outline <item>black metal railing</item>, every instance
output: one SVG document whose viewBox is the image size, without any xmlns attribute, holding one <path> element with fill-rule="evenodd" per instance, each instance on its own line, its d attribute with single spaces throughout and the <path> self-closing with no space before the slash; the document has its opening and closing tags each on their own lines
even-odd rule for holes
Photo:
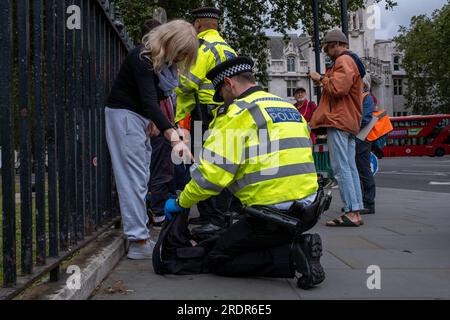
<svg viewBox="0 0 450 320">
<path fill-rule="evenodd" d="M 118 30 L 109 1 L 89 0 L 0 0 L 0 123 L 1 173 L 0 200 L 2 232 L 0 230 L 1 248 L 0 271 L 3 275 L 0 280 L 4 289 L 0 289 L 0 299 L 12 297 L 43 275 L 49 273 L 52 281 L 58 279 L 60 262 L 91 240 L 105 228 L 117 221 L 118 209 L 112 178 L 110 161 L 104 134 L 104 99 L 120 66 L 122 60 L 132 46 L 124 30 Z M 19 165 L 14 160 L 15 152 L 19 152 Z"/>
</svg>

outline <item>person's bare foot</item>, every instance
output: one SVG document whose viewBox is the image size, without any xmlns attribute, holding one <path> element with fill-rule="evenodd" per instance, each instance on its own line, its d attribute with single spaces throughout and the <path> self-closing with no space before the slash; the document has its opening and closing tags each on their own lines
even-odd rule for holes
<svg viewBox="0 0 450 320">
<path fill-rule="evenodd" d="M 331 227 L 340 226 L 346 226 L 357 227 L 363 225 L 364 223 L 359 212 L 349 212 L 345 214 L 336 219 L 327 222 L 326 225 Z"/>
</svg>

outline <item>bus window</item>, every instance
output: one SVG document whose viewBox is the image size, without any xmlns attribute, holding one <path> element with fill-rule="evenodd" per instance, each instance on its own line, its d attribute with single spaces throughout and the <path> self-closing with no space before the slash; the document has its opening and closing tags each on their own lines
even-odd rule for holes
<svg viewBox="0 0 450 320">
<path fill-rule="evenodd" d="M 450 144 L 450 133 L 444 143 L 446 144 Z"/>
<path fill-rule="evenodd" d="M 399 123 L 398 121 L 398 126 L 400 127 L 404 127 L 405 125 L 404 121 L 400 121 Z"/>
<path fill-rule="evenodd" d="M 441 129 L 449 125 L 450 123 L 450 119 L 446 118 L 447 119 L 442 119 L 437 126 L 437 128 L 440 128 Z"/>
<path fill-rule="evenodd" d="M 425 143 L 425 138 L 424 137 L 420 137 L 418 143 L 418 145 L 424 145 Z"/>
</svg>

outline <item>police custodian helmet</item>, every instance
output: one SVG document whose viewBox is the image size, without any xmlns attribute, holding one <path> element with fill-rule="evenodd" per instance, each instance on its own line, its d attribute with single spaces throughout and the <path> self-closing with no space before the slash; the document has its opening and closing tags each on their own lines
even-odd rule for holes
<svg viewBox="0 0 450 320">
<path fill-rule="evenodd" d="M 207 73 L 206 77 L 211 81 L 216 91 L 214 95 L 213 100 L 217 102 L 224 102 L 223 98 L 219 95 L 219 90 L 221 86 L 224 82 L 225 77 L 230 78 L 239 74 L 247 72 L 252 72 L 254 64 L 253 60 L 248 57 L 240 56 L 238 57 L 229 59 L 222 63 L 217 66 Z"/>
<path fill-rule="evenodd" d="M 197 19 L 203 19 L 207 18 L 211 19 L 215 19 L 219 20 L 221 17 L 221 11 L 218 9 L 214 7 L 202 7 L 192 10 L 190 13 L 194 21 Z"/>
</svg>

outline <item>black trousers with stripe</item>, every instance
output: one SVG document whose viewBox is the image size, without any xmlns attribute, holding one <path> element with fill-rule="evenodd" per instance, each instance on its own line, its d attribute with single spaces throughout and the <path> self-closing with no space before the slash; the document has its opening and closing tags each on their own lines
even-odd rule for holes
<svg viewBox="0 0 450 320">
<path fill-rule="evenodd" d="M 249 216 L 245 216 L 234 224 L 222 234 L 217 239 L 212 247 L 207 249 L 208 255 L 208 267 L 211 272 L 222 276 L 239 277 L 249 276 L 256 277 L 294 278 L 295 272 L 290 261 L 290 246 L 294 237 L 294 231 L 285 227 L 261 220 Z"/>
</svg>

